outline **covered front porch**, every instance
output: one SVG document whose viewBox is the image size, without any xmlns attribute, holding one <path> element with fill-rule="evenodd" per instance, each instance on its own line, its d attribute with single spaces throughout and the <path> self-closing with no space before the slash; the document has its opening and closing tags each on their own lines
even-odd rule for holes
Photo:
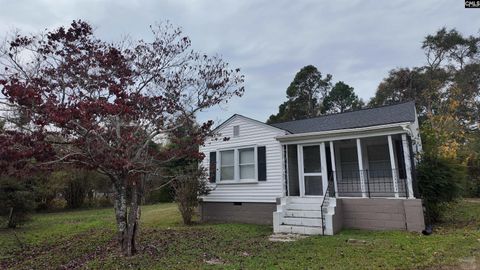
<svg viewBox="0 0 480 270">
<path fill-rule="evenodd" d="M 380 134 L 373 132 L 369 134 L 360 134 L 356 136 L 331 136 L 327 138 L 317 138 L 313 137 L 301 138 L 281 139 L 283 150 L 284 169 L 285 175 L 284 196 L 289 197 L 319 198 L 328 197 L 347 198 L 351 197 L 366 198 L 414 198 L 412 167 L 414 163 L 410 137 L 407 133 Z"/>
</svg>

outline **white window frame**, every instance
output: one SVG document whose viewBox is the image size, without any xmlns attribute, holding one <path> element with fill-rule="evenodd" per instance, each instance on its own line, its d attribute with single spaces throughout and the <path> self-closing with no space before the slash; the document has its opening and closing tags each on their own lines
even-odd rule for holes
<svg viewBox="0 0 480 270">
<path fill-rule="evenodd" d="M 218 152 L 220 156 L 219 163 L 217 164 L 221 165 L 219 167 L 220 172 L 219 179 L 221 181 L 229 181 L 234 179 L 228 179 L 223 180 L 221 179 L 222 175 L 221 172 L 223 167 L 233 167 L 234 178 L 235 178 L 235 156 L 236 154 L 234 150 L 232 149 L 228 150 L 223 150 Z M 233 160 L 234 160 L 233 164 L 231 164 L 224 166 L 223 165 L 221 161 L 222 161 L 222 152 L 230 152 L 233 151 Z"/>
<path fill-rule="evenodd" d="M 257 169 L 256 162 L 255 153 L 256 155 L 255 147 L 248 148 L 241 148 L 237 150 L 238 152 L 238 163 L 239 179 L 240 181 L 247 180 L 254 180 L 257 178 L 255 170 Z M 247 149 L 253 150 L 253 163 L 243 163 L 245 164 L 240 163 L 240 153 L 242 150 L 246 150 Z M 254 173 L 254 178 L 252 179 L 246 178 L 242 178 L 241 175 L 241 166 L 250 166 L 253 165 Z"/>
<path fill-rule="evenodd" d="M 219 149 L 217 151 L 216 174 L 217 172 L 216 179 L 216 184 L 226 184 L 249 183 L 258 183 L 258 164 L 257 145 L 250 145 L 248 146 L 244 146 L 234 147 Z M 240 179 L 239 149 L 240 150 L 244 149 L 253 148 L 254 152 L 254 179 Z M 234 153 L 234 179 L 228 180 L 221 180 L 221 170 L 222 166 L 221 161 L 221 152 L 228 151 L 233 149 Z"/>
</svg>

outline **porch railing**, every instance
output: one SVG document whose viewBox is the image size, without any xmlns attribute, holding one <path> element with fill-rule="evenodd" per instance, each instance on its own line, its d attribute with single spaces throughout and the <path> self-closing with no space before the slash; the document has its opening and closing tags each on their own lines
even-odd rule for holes
<svg viewBox="0 0 480 270">
<path fill-rule="evenodd" d="M 389 169 L 387 170 L 356 170 L 346 171 L 344 170 L 331 173 L 336 174 L 338 196 L 343 197 L 395 197 L 396 194 L 399 197 L 408 197 L 407 181 L 405 175 L 405 171 L 396 169 L 394 170 Z"/>
</svg>

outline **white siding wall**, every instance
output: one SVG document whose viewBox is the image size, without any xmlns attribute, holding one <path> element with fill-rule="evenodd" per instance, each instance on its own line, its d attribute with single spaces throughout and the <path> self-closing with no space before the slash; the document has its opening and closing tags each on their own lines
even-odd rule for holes
<svg viewBox="0 0 480 270">
<path fill-rule="evenodd" d="M 261 146 L 266 146 L 266 156 L 267 180 L 254 183 L 220 183 L 217 176 L 217 184 L 211 184 L 212 190 L 210 194 L 204 197 L 204 201 L 221 202 L 275 202 L 277 197 L 281 197 L 283 192 L 282 179 L 282 151 L 280 143 L 274 137 L 282 135 L 286 132 L 238 115 L 236 115 L 217 130 L 219 134 L 218 140 L 207 140 L 204 146 L 199 149 L 205 154 L 205 158 L 203 162 L 203 166 L 208 169 L 209 167 L 209 153 L 220 149 L 231 148 L 254 145 Z M 240 125 L 240 137 L 233 137 L 233 126 Z M 222 141 L 223 137 L 230 137 L 229 141 Z"/>
</svg>

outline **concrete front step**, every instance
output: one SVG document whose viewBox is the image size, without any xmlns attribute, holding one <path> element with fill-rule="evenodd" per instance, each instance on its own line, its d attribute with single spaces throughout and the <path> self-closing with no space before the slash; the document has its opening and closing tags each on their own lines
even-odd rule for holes
<svg viewBox="0 0 480 270">
<path fill-rule="evenodd" d="M 321 204 L 307 203 L 290 203 L 292 204 L 287 204 L 286 207 L 287 210 L 321 210 Z"/>
<path fill-rule="evenodd" d="M 320 227 L 305 226 L 293 225 L 281 225 L 280 224 L 278 233 L 292 233 L 296 234 L 315 235 L 322 234 L 322 228 Z"/>
<path fill-rule="evenodd" d="M 284 216 L 287 217 L 294 217 L 313 218 L 321 218 L 322 216 L 322 214 L 320 210 L 306 210 L 308 211 L 302 210 L 285 210 L 284 212 Z"/>
<path fill-rule="evenodd" d="M 323 199 L 323 197 L 288 197 L 288 202 L 291 203 L 296 204 L 294 203 L 299 203 L 301 204 L 306 203 L 321 204 Z"/>
<path fill-rule="evenodd" d="M 319 227 L 322 226 L 322 219 L 320 218 L 311 218 L 293 217 L 285 217 L 281 220 L 281 224 L 284 225 L 294 225 L 311 226 L 315 226 Z"/>
</svg>

